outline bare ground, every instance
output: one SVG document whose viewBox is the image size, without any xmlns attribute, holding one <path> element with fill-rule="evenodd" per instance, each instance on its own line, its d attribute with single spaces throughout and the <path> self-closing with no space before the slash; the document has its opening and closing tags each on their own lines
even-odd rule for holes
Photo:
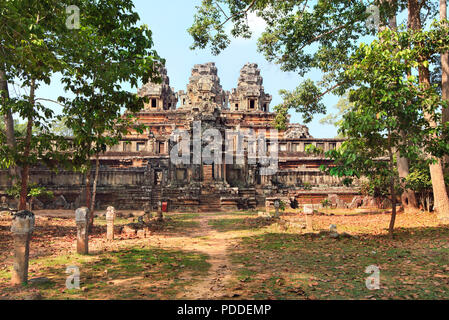
<svg viewBox="0 0 449 320">
<path fill-rule="evenodd" d="M 9 231 L 10 218 L 0 219 L 0 299 L 107 299 L 436 299 L 448 299 L 449 285 L 449 227 L 439 225 L 432 213 L 398 214 L 396 238 L 392 240 L 387 235 L 389 214 L 382 213 L 324 216 L 313 216 L 314 236 L 304 234 L 304 230 L 286 229 L 276 222 L 258 218 L 256 213 L 245 212 L 201 214 L 168 213 L 165 227 L 145 238 L 129 235 L 118 235 L 113 243 L 105 240 L 105 220 L 99 217 L 89 240 L 90 253 L 87 257 L 75 254 L 76 230 L 72 212 L 37 211 L 36 226 L 31 245 L 29 276 L 30 284 L 24 287 L 11 287 L 9 283 L 13 249 L 12 237 Z M 365 288 L 365 267 L 376 264 L 381 270 L 382 288 L 373 292 Z M 82 273 L 81 290 L 70 291 L 65 288 L 67 265 L 78 265 Z M 338 240 L 317 235 L 317 231 L 329 229 L 329 224 L 336 224 L 340 232 L 348 232 L 356 237 Z M 301 213 L 291 212 L 284 215 L 284 219 L 295 221 L 302 219 Z M 124 225 L 134 218 L 120 218 L 115 223 Z"/>
</svg>

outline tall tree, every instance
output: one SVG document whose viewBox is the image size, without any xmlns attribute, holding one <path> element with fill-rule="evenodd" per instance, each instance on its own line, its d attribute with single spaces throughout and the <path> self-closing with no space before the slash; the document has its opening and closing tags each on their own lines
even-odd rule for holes
<svg viewBox="0 0 449 320">
<path fill-rule="evenodd" d="M 79 167 L 84 167 L 86 174 L 86 204 L 91 210 L 90 220 L 92 225 L 95 206 L 96 188 L 99 175 L 99 156 L 109 147 L 115 145 L 131 130 L 142 130 L 142 126 L 134 125 L 133 114 L 143 108 L 144 100 L 123 87 L 123 83 L 128 83 L 133 87 L 137 87 L 139 81 L 158 81 L 158 67 L 163 61 L 153 49 L 152 34 L 146 25 L 138 26 L 139 16 L 134 10 L 134 6 L 132 0 L 100 1 L 80 1 L 81 28 L 73 31 L 63 40 L 69 44 L 60 51 L 68 66 L 63 72 L 63 83 L 66 89 L 76 96 L 72 99 L 60 97 L 59 102 L 65 106 L 63 112 L 66 118 L 65 124 L 72 131 L 75 151 L 73 161 Z M 95 172 L 92 193 L 91 188 L 92 157 L 95 157 Z M 122 111 L 126 108 L 126 113 L 122 117 Z"/>
<path fill-rule="evenodd" d="M 418 203 L 416 199 L 415 192 L 406 186 L 406 180 L 410 172 L 410 166 L 409 159 L 401 154 L 399 151 L 396 151 L 397 168 L 402 188 L 401 201 L 402 208 L 407 212 L 413 212 L 418 210 Z M 398 10 L 391 10 L 390 15 L 388 18 L 388 27 L 394 31 L 398 31 L 397 19 L 396 14 Z M 384 2 L 389 4 L 391 8 L 396 8 L 399 2 L 395 0 L 381 0 Z M 406 138 L 404 132 L 399 132 L 399 135 L 403 136 L 404 143 L 406 143 Z M 380 31 L 384 30 L 387 26 L 381 25 L 379 28 Z"/>
<path fill-rule="evenodd" d="M 443 99 L 449 101 L 449 53 L 447 51 L 441 55 L 442 77 L 442 95 Z M 447 0 L 440 0 L 440 20 L 447 25 Z M 448 123 L 449 119 L 449 108 L 444 108 L 443 113 L 443 121 Z"/>
<path fill-rule="evenodd" d="M 434 162 L 430 164 L 430 171 L 432 182 L 433 191 L 435 203 L 435 208 L 441 220 L 449 221 L 449 199 L 445 183 L 442 159 L 438 158 Z M 418 63 L 419 83 L 425 88 L 431 88 L 429 65 L 429 61 L 431 53 L 427 48 L 428 44 L 418 38 L 416 46 L 420 51 Z M 408 0 L 408 21 L 410 30 L 417 34 L 422 30 L 421 11 L 425 1 L 412 0 Z M 429 121 L 435 128 L 438 124 L 435 119 L 434 114 L 430 113 L 426 113 L 426 116 Z"/>
<path fill-rule="evenodd" d="M 441 79 L 442 97 L 447 101 L 449 101 L 449 52 L 444 52 L 441 56 Z M 447 0 L 440 0 L 440 20 L 447 25 Z M 443 122 L 449 122 L 449 108 L 443 108 Z M 449 174 L 449 156 L 445 156 L 445 172 Z"/>
<path fill-rule="evenodd" d="M 362 44 L 353 58 L 353 65 L 344 73 L 354 87 L 350 92 L 350 97 L 353 107 L 344 115 L 340 130 L 347 138 L 341 149 L 328 152 L 327 155 L 335 160 L 335 166 L 326 169 L 333 175 L 346 176 L 365 176 L 388 181 L 390 188 L 389 193 L 392 204 L 392 216 L 389 228 L 390 235 L 392 235 L 395 222 L 397 187 L 399 183 L 399 175 L 396 169 L 394 157 L 398 155 L 417 160 L 426 154 L 449 153 L 449 146 L 443 137 L 443 130 L 447 130 L 446 126 L 436 125 L 428 120 L 427 114 L 433 114 L 438 123 L 438 110 L 445 104 L 433 86 L 420 86 L 419 79 L 409 75 L 409 70 L 419 65 L 421 50 L 412 44 L 416 41 L 416 33 L 398 32 L 387 30 L 381 33 L 380 40 L 368 45 Z M 420 33 L 417 39 L 434 39 L 434 35 L 440 33 L 439 29 Z M 444 42 L 443 47 L 449 46 L 449 37 Z M 446 29 L 443 34 L 449 34 Z M 435 51 L 440 49 L 430 49 Z"/>
<path fill-rule="evenodd" d="M 63 1 L 46 0 L 33 2 L 16 0 L 0 2 L 1 21 L 2 31 L 0 35 L 0 41 L 2 53 L 0 57 L 0 68 L 2 72 L 2 114 L 6 115 L 8 148 L 2 148 L 2 157 L 12 159 L 9 163 L 21 168 L 21 189 L 19 203 L 19 210 L 25 210 L 28 193 L 29 167 L 38 161 L 52 166 L 51 160 L 58 157 L 54 149 L 54 141 L 57 137 L 50 134 L 45 120 L 52 118 L 53 114 L 52 110 L 42 105 L 36 95 L 36 91 L 41 83 L 49 84 L 52 74 L 61 71 L 64 64 L 56 55 L 54 49 L 64 28 L 64 13 L 65 7 Z M 12 137 L 14 130 L 11 126 L 11 115 L 13 111 L 27 121 L 25 136 L 14 146 Z M 28 88 L 28 94 L 12 98 L 8 96 L 8 91 L 4 90 L 12 79 L 20 83 L 23 88 Z M 33 128 L 39 128 L 40 135 L 33 135 Z M 58 145 L 62 150 L 65 144 L 62 140 Z"/>
<path fill-rule="evenodd" d="M 16 147 L 16 141 L 14 131 L 14 122 L 11 108 L 8 102 L 10 97 L 9 92 L 8 81 L 5 67 L 4 63 L 0 65 L 0 89 L 1 105 L 0 114 L 2 114 L 4 118 L 5 129 L 6 145 L 10 150 L 14 150 Z M 0 17 L 1 21 L 0 28 L 0 32 L 3 36 L 0 42 L 0 53 L 4 55 L 7 54 L 4 47 L 11 39 L 11 30 L 7 30 L 9 21 L 13 20 L 17 21 L 19 18 L 17 10 L 11 10 L 10 7 L 5 4 L 0 6 Z M 18 175 L 18 170 L 14 165 L 10 165 L 10 175 L 12 179 L 10 181 L 10 186 L 14 185 L 14 177 Z"/>
</svg>

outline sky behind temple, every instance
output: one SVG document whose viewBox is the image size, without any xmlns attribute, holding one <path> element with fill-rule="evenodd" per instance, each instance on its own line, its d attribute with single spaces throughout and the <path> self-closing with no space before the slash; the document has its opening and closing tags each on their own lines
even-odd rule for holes
<svg viewBox="0 0 449 320">
<path fill-rule="evenodd" d="M 165 58 L 170 84 L 176 91 L 185 90 L 194 64 L 210 62 L 215 62 L 217 66 L 219 75 L 223 89 L 229 91 L 237 86 L 237 82 L 241 68 L 248 62 L 259 64 L 264 82 L 265 91 L 273 96 L 271 108 L 283 101 L 278 93 L 280 89 L 293 90 L 303 79 L 294 73 L 288 73 L 281 71 L 278 65 L 267 62 L 262 54 L 257 51 L 257 39 L 265 27 L 262 19 L 255 17 L 251 17 L 250 22 L 254 34 L 252 39 L 233 39 L 232 44 L 218 56 L 212 55 L 209 49 L 192 51 L 188 48 L 192 45 L 192 39 L 186 30 L 192 25 L 195 10 L 195 6 L 200 4 L 201 0 L 167 0 L 163 1 L 149 0 L 134 0 L 135 7 L 141 19 L 141 23 L 146 24 L 153 32 L 154 47 L 161 57 Z M 312 123 L 308 124 L 311 135 L 317 138 L 331 138 L 337 136 L 337 130 L 334 126 L 320 124 L 318 120 L 324 116 L 320 115 L 316 117 Z M 38 96 L 48 98 L 56 99 L 59 95 L 63 95 L 62 88 L 56 76 L 51 85 L 42 87 L 38 92 Z M 335 105 L 338 99 L 333 96 L 328 96 L 323 101 L 331 113 L 336 112 Z M 300 114 L 292 112 L 291 122 L 302 123 L 302 118 Z M 320 72 L 312 72 L 305 76 L 315 80 L 320 79 Z M 60 107 L 53 105 L 47 105 L 60 114 Z"/>
</svg>

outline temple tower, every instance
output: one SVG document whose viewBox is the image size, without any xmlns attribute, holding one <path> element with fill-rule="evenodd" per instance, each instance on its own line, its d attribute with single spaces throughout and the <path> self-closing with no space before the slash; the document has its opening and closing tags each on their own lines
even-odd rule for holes
<svg viewBox="0 0 449 320">
<path fill-rule="evenodd" d="M 178 96 L 180 100 L 180 108 L 185 109 L 190 109 L 194 111 L 199 111 L 209 113 L 213 113 L 216 109 L 220 110 L 227 107 L 227 94 L 223 89 L 220 83 L 220 80 L 217 73 L 217 68 L 214 63 L 208 63 L 204 64 L 200 64 L 193 66 L 192 73 L 187 86 L 187 92 L 179 91 Z"/>
<path fill-rule="evenodd" d="M 145 104 L 144 110 L 149 111 L 172 110 L 176 109 L 177 102 L 178 100 L 175 93 L 173 88 L 170 85 L 169 78 L 167 75 L 167 70 L 165 67 L 161 67 L 159 71 L 162 79 L 162 83 L 155 83 L 149 82 L 142 86 L 142 88 L 138 90 L 138 95 L 141 97 L 145 97 L 149 98 L 149 102 Z"/>
<path fill-rule="evenodd" d="M 233 89 L 229 97 L 230 109 L 231 111 L 260 112 L 269 112 L 269 106 L 272 100 L 272 96 L 265 93 L 263 85 L 263 79 L 258 68 L 258 65 L 254 63 L 247 63 L 241 70 L 237 88 Z"/>
</svg>

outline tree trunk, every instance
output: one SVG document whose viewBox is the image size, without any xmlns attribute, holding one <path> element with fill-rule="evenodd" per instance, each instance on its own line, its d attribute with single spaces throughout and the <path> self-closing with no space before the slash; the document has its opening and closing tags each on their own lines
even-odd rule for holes
<svg viewBox="0 0 449 320">
<path fill-rule="evenodd" d="M 434 199 L 434 208 L 440 220 L 445 222 L 449 220 L 449 199 L 445 185 L 443 167 L 441 158 L 435 163 L 430 165 L 430 170 Z M 418 0 L 408 0 L 408 7 L 409 29 L 416 31 L 421 31 L 422 27 L 420 15 L 420 5 Z M 430 88 L 430 74 L 429 69 L 422 64 L 428 57 L 421 57 L 422 60 L 418 68 L 419 76 L 419 83 L 426 88 Z M 431 125 L 435 126 L 436 125 L 431 119 L 431 115 L 425 114 L 426 117 Z"/>
<path fill-rule="evenodd" d="M 0 90 L 2 93 L 1 95 L 4 114 L 5 128 L 7 143 L 10 148 L 16 148 L 16 142 L 14 132 L 14 125 L 11 108 L 6 106 L 6 100 L 9 99 L 9 90 L 5 71 L 0 68 Z"/>
<path fill-rule="evenodd" d="M 392 208 L 392 213 L 389 228 L 389 233 L 390 237 L 393 237 L 394 227 L 397 213 L 396 210 L 396 196 L 394 182 L 394 177 L 392 177 L 390 183 Z"/>
<path fill-rule="evenodd" d="M 400 156 L 398 151 L 396 155 L 397 159 L 397 164 L 399 176 L 401 180 L 401 186 L 404 190 L 401 196 L 401 203 L 403 208 L 405 212 L 412 212 L 418 210 L 418 204 L 416 198 L 415 192 L 413 190 L 405 188 L 405 184 L 402 180 L 406 178 L 409 174 L 409 164 L 408 159 Z"/>
<path fill-rule="evenodd" d="M 397 212 L 396 211 L 396 199 L 395 182 L 395 178 L 393 174 L 394 172 L 394 164 L 393 149 L 391 143 L 391 131 L 389 128 L 388 132 L 389 148 L 389 163 L 391 175 L 390 180 L 390 191 L 392 207 L 392 213 L 390 222 L 389 227 L 389 234 L 391 238 L 393 238 L 393 234 L 396 216 Z"/>
<path fill-rule="evenodd" d="M 89 162 L 88 168 L 86 172 L 86 176 L 85 178 L 86 184 L 85 189 L 86 203 L 86 207 L 89 208 L 90 208 L 91 204 L 91 191 L 90 187 L 91 183 L 91 167 Z"/>
<path fill-rule="evenodd" d="M 405 212 L 416 211 L 418 205 L 416 200 L 415 191 L 405 188 L 405 183 L 402 182 L 402 180 L 406 178 L 409 174 L 409 161 L 406 157 L 401 157 L 399 152 L 396 152 L 397 164 L 399 175 L 404 192 L 401 196 L 401 202 Z M 396 31 L 397 29 L 397 20 L 396 16 L 397 6 L 397 0 L 383 0 L 384 2 L 389 4 L 389 6 L 395 9 L 393 15 L 389 17 L 388 25 L 390 29 Z"/>
<path fill-rule="evenodd" d="M 441 55 L 442 75 L 442 99 L 449 101 L 449 54 L 447 52 Z M 440 20 L 447 20 L 447 0 L 440 0 Z M 443 108 L 443 122 L 449 122 L 449 108 Z M 447 165 L 449 162 L 449 156 L 446 156 L 445 161 Z"/>
<path fill-rule="evenodd" d="M 14 122 L 11 108 L 6 105 L 9 98 L 9 91 L 6 73 L 3 69 L 0 69 L 0 83 L 1 99 L 2 107 L 4 115 L 5 128 L 6 142 L 9 148 L 12 150 L 16 149 L 16 141 L 14 131 Z M 14 163 L 9 169 L 9 174 L 11 178 L 8 182 L 9 182 L 9 188 L 15 184 L 18 174 L 19 176 L 18 169 Z"/>
<path fill-rule="evenodd" d="M 91 214 L 90 226 L 93 226 L 94 215 L 95 207 L 96 196 L 97 186 L 99 174 L 99 155 L 97 152 L 96 157 L 96 162 L 95 175 L 93 184 L 92 199 L 90 210 Z"/>
<path fill-rule="evenodd" d="M 19 210 L 27 210 L 28 183 L 29 177 L 29 168 L 30 166 L 28 162 L 27 163 L 30 154 L 31 148 L 31 143 L 33 123 L 33 119 L 32 115 L 29 115 L 28 118 L 26 133 L 24 151 L 23 155 L 24 163 L 22 168 L 21 179 L 21 188 L 19 202 Z M 35 80 L 33 79 L 31 80 L 29 102 L 33 107 L 35 103 Z"/>
</svg>

